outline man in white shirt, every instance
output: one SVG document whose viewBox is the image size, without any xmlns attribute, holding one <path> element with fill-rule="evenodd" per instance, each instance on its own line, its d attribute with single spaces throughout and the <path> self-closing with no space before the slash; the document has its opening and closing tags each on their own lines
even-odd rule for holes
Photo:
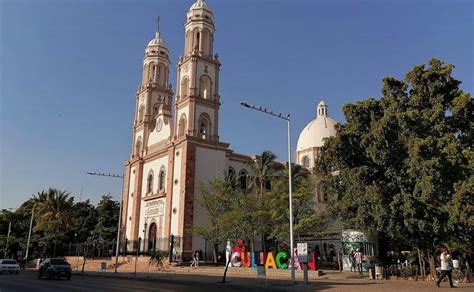
<svg viewBox="0 0 474 292">
<path fill-rule="evenodd" d="M 363 262 L 363 255 L 361 251 L 357 248 L 355 253 L 354 256 L 358 271 L 361 276 L 363 274 L 363 270 L 362 266 Z"/>
<path fill-rule="evenodd" d="M 447 276 L 448 276 L 449 282 L 451 288 L 455 287 L 453 284 L 452 278 L 451 263 L 451 257 L 449 253 L 448 249 L 444 248 L 440 256 L 441 262 L 441 275 L 437 281 L 436 284 L 439 288 L 440 286 L 440 282 Z"/>
</svg>

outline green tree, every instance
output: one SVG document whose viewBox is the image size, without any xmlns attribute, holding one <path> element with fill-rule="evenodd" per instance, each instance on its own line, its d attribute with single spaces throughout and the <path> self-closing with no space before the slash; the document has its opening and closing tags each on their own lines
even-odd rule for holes
<svg viewBox="0 0 474 292">
<path fill-rule="evenodd" d="M 293 224 L 294 238 L 298 239 L 304 236 L 320 236 L 321 232 L 327 227 L 327 221 L 325 212 L 316 213 L 315 208 L 315 197 L 317 189 L 317 181 L 314 176 L 304 171 L 298 164 L 292 167 L 292 200 Z M 272 192 L 269 198 L 269 210 L 271 217 L 268 224 L 271 224 L 271 232 L 268 237 L 276 239 L 281 248 L 289 248 L 290 244 L 289 239 L 290 239 L 289 228 L 290 218 L 289 209 L 288 172 L 286 168 L 274 181 Z"/>
<path fill-rule="evenodd" d="M 108 195 L 103 195 L 97 206 L 95 210 L 97 215 L 97 224 L 95 227 L 95 243 L 97 248 L 102 249 L 106 247 L 109 242 L 114 241 L 117 233 L 117 229 L 119 214 L 119 202 L 113 200 L 110 194 Z"/>
<path fill-rule="evenodd" d="M 271 231 L 269 223 L 271 219 L 271 211 L 268 204 L 266 204 L 271 196 L 271 186 L 278 173 L 277 164 L 275 161 L 277 157 L 272 151 L 263 151 L 261 155 L 257 156 L 251 168 L 251 182 L 250 187 L 253 198 L 253 208 L 247 212 L 250 220 L 248 220 L 253 227 L 254 225 L 254 236 L 252 236 L 252 252 L 255 247 L 254 239 L 256 234 L 261 234 L 262 244 L 262 251 L 265 251 L 265 241 L 266 237 Z"/>
<path fill-rule="evenodd" d="M 387 77 L 383 81 L 381 99 L 370 98 L 353 104 L 345 105 L 343 109 L 347 122 L 338 127 L 336 136 L 328 139 L 323 147 L 318 164 L 319 170 L 326 174 L 325 192 L 339 197 L 333 209 L 340 215 L 347 226 L 377 232 L 387 237 L 424 250 L 428 253 L 433 252 L 433 241 L 438 238 L 448 238 L 463 242 L 472 242 L 474 221 L 473 214 L 473 166 L 474 104 L 471 96 L 459 89 L 460 82 L 452 77 L 453 66 L 432 58 L 427 67 L 420 65 L 414 67 L 403 80 Z M 335 169 L 340 171 L 338 176 L 328 175 Z M 434 262 L 431 256 L 432 269 Z"/>
<path fill-rule="evenodd" d="M 36 232 L 43 231 L 43 246 L 47 247 L 52 241 L 54 245 L 53 255 L 55 255 L 57 243 L 67 238 L 65 235 L 66 231 L 73 226 L 72 214 L 73 210 L 73 197 L 70 197 L 70 193 L 56 189 L 50 188 L 47 192 L 43 191 L 34 196 L 32 201 L 35 215 L 36 226 L 32 229 Z"/>
<path fill-rule="evenodd" d="M 275 161 L 277 157 L 275 154 L 268 150 L 263 152 L 260 156 L 257 156 L 252 166 L 252 172 L 251 176 L 252 180 L 251 187 L 257 187 L 261 198 L 262 198 L 268 183 L 272 183 L 271 182 L 276 172 L 275 167 Z"/>
<path fill-rule="evenodd" d="M 68 233 L 70 239 L 74 242 L 85 242 L 90 235 L 92 230 L 94 230 L 98 222 L 97 216 L 98 217 L 95 207 L 91 204 L 89 200 L 84 201 L 76 203 L 73 209 L 73 223 L 74 229 Z"/>
<path fill-rule="evenodd" d="M 223 216 L 227 213 L 231 211 L 233 205 L 234 195 L 239 190 L 229 185 L 229 181 L 217 179 L 213 179 L 207 184 L 201 183 L 198 185 L 201 195 L 198 200 L 199 204 L 203 207 L 206 213 L 209 224 L 206 226 L 193 226 L 194 231 L 205 239 L 211 244 L 213 245 L 213 261 L 216 265 L 217 263 L 218 246 L 226 241 L 223 223 Z"/>
</svg>

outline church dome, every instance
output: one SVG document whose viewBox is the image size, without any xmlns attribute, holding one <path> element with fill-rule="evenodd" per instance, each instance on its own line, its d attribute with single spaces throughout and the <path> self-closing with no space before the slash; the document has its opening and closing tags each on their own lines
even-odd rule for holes
<svg viewBox="0 0 474 292">
<path fill-rule="evenodd" d="M 189 10 L 198 9 L 205 9 L 210 10 L 210 7 L 202 0 L 197 0 L 190 8 Z"/>
<path fill-rule="evenodd" d="M 156 32 L 155 38 L 151 40 L 148 44 L 148 46 L 152 46 L 159 45 L 164 47 L 167 48 L 167 47 L 162 38 L 161 37 L 160 32 Z"/>
<path fill-rule="evenodd" d="M 160 31 L 156 32 L 155 38 L 150 41 L 145 49 L 145 54 L 148 55 L 153 55 L 162 53 L 168 56 L 169 55 L 169 51 L 166 44 L 165 43 L 161 37 Z"/>
<path fill-rule="evenodd" d="M 306 127 L 301 131 L 298 141 L 297 146 L 297 151 L 301 151 L 306 149 L 310 149 L 316 147 L 322 147 L 324 144 L 324 139 L 336 135 L 336 127 L 337 122 L 331 118 L 327 116 L 327 106 L 323 100 L 318 104 L 317 111 L 317 117 L 308 123 Z"/>
</svg>

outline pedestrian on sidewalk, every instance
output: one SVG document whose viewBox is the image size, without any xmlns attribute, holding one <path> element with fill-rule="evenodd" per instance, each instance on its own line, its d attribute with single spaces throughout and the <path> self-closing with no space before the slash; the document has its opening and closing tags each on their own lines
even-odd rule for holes
<svg viewBox="0 0 474 292">
<path fill-rule="evenodd" d="M 441 262 L 441 274 L 439 278 L 436 283 L 437 287 L 440 287 L 440 282 L 447 276 L 448 278 L 450 287 L 452 288 L 456 287 L 453 285 L 452 276 L 451 265 L 452 259 L 447 248 L 444 248 L 443 251 L 440 256 Z"/>
<path fill-rule="evenodd" d="M 360 275 L 363 275 L 362 264 L 363 263 L 362 260 L 363 255 L 361 251 L 357 248 L 355 253 L 354 256 L 357 267 L 358 270 Z"/>
<path fill-rule="evenodd" d="M 194 251 L 192 254 L 192 260 L 190 266 L 191 267 L 198 267 L 199 263 L 199 253 L 198 251 Z"/>
<path fill-rule="evenodd" d="M 353 249 L 351 249 L 351 251 L 349 255 L 350 266 L 351 272 L 356 272 L 356 265 L 355 258 L 355 254 Z"/>
<path fill-rule="evenodd" d="M 196 267 L 199 267 L 200 251 L 197 251 L 195 252 L 196 256 L 195 254 L 196 263 Z"/>
</svg>

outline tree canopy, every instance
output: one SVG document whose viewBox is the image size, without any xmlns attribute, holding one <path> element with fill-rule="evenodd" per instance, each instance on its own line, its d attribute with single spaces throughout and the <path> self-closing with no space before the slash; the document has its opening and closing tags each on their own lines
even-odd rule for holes
<svg viewBox="0 0 474 292">
<path fill-rule="evenodd" d="M 371 98 L 344 106 L 343 110 L 347 123 L 338 126 L 336 136 L 327 139 L 317 163 L 318 170 L 325 174 L 324 191 L 337 199 L 332 211 L 340 217 L 346 226 L 380 233 L 410 246 L 429 249 L 437 239 L 443 238 L 465 243 L 472 242 L 474 231 L 473 201 L 474 181 L 473 173 L 474 163 L 473 141 L 474 129 L 474 105 L 472 96 L 459 88 L 460 82 L 452 77 L 453 66 L 432 58 L 428 66 L 418 65 L 408 72 L 403 80 L 387 77 L 383 79 L 381 97 L 377 99 Z M 340 171 L 338 176 L 328 175 L 335 170 Z"/>
</svg>

